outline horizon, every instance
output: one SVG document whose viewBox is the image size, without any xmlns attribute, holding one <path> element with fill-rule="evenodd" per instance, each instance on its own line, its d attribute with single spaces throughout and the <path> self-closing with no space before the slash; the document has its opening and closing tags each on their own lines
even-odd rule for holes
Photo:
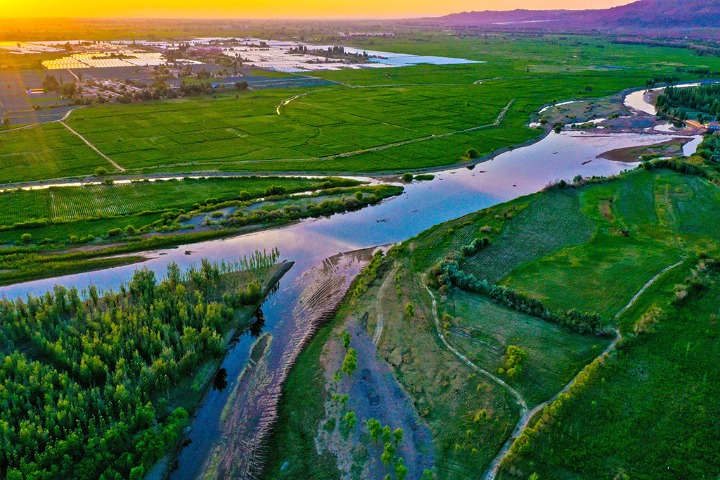
<svg viewBox="0 0 720 480">
<path fill-rule="evenodd" d="M 82 0 L 69 0 L 62 2 L 55 0 L 40 0 L 34 4 L 31 13 L 24 0 L 6 0 L 0 20 L 20 19 L 25 20 L 39 19 L 88 20 L 188 19 L 209 20 L 323 20 L 327 21 L 356 20 L 391 20 L 440 16 L 456 13 L 473 11 L 552 10 L 595 10 L 630 4 L 636 0 L 607 0 L 587 2 L 581 8 L 577 8 L 577 3 L 570 0 L 550 0 L 546 2 L 532 0 L 484 0 L 450 0 L 442 3 L 432 0 L 385 2 L 381 0 L 351 1 L 340 3 L 329 0 L 315 0 L 309 4 L 300 5 L 290 0 L 280 0 L 274 3 L 261 0 L 252 0 L 239 7 L 230 0 L 219 0 L 213 3 L 213 8 L 202 8 L 191 2 L 166 0 L 129 0 L 120 4 L 105 5 L 100 3 L 89 6 Z"/>
</svg>

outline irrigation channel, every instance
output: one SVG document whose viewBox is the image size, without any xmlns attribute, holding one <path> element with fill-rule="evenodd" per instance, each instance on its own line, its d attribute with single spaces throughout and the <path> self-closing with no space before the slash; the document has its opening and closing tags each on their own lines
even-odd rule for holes
<svg viewBox="0 0 720 480">
<path fill-rule="evenodd" d="M 536 192 L 555 180 L 570 180 L 577 176 L 609 176 L 638 165 L 598 159 L 601 153 L 620 148 L 655 144 L 668 140 L 667 134 L 601 134 L 585 132 L 550 134 L 535 144 L 507 152 L 472 169 L 464 168 L 437 173 L 435 180 L 408 184 L 404 194 L 363 210 L 303 221 L 285 227 L 227 239 L 208 241 L 155 252 L 142 265 L 163 276 L 169 263 L 174 261 L 182 268 L 198 264 L 203 257 L 213 261 L 232 260 L 254 251 L 278 247 L 283 258 L 296 263 L 261 307 L 263 320 L 261 350 L 258 355 L 256 342 L 259 331 L 244 334 L 228 353 L 221 366 L 227 373 L 227 386 L 212 389 L 196 413 L 189 435 L 190 442 L 179 454 L 177 467 L 169 477 L 173 480 L 201 479 L 211 464 L 214 473 L 221 473 L 228 463 L 223 452 L 244 451 L 222 478 L 251 478 L 263 452 L 259 443 L 273 419 L 273 408 L 280 392 L 278 382 L 284 378 L 297 353 L 320 320 L 330 315 L 354 277 L 369 259 L 369 255 L 357 251 L 405 240 L 436 224 L 524 195 Z M 24 283 L 0 288 L 0 295 L 9 298 L 42 294 L 56 284 L 85 288 L 93 284 L 103 289 L 117 288 L 129 279 L 138 264 Z M 226 421 L 232 422 L 232 432 L 250 432 L 249 438 L 228 438 Z M 245 412 L 232 412 L 233 408 L 242 408 Z"/>
</svg>

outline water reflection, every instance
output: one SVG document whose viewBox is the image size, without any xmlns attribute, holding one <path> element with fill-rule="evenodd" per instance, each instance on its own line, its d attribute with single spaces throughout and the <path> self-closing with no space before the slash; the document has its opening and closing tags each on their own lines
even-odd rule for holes
<svg viewBox="0 0 720 480">
<path fill-rule="evenodd" d="M 220 368 L 216 373 L 213 382 L 213 389 L 219 391 L 224 390 L 228 385 L 227 378 L 228 374 L 226 368 Z"/>
</svg>

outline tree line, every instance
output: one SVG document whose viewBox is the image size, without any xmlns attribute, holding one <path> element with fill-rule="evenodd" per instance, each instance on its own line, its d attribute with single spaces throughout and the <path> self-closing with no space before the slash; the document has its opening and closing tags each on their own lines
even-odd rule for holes
<svg viewBox="0 0 720 480">
<path fill-rule="evenodd" d="M 699 112 L 698 120 L 702 122 L 716 120 L 720 115 L 720 84 L 715 84 L 696 87 L 680 88 L 671 86 L 666 88 L 663 94 L 657 98 L 656 105 L 659 111 L 680 119 L 687 120 L 689 117 L 687 110 Z"/>
</svg>

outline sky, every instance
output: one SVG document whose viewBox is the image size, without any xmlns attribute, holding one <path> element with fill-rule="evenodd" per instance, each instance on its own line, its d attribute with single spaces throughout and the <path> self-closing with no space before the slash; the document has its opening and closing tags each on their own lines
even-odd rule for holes
<svg viewBox="0 0 720 480">
<path fill-rule="evenodd" d="M 195 0 L 122 0 L 114 1 L 92 0 L 0 0 L 0 18 L 32 17 L 95 18 L 120 18 L 143 17 L 168 18 L 221 18 L 225 17 L 240 18 L 403 18 L 440 15 L 473 10 L 510 10 L 518 8 L 539 9 L 554 9 L 558 8 L 577 9 L 605 8 L 630 3 L 630 0 L 597 0 L 589 1 L 567 0 L 210 0 L 206 2 Z"/>
</svg>

